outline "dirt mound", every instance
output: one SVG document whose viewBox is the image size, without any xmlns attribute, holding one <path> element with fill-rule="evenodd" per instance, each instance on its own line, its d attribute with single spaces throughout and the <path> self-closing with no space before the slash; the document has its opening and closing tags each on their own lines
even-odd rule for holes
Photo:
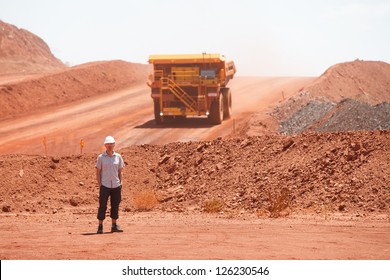
<svg viewBox="0 0 390 280">
<path fill-rule="evenodd" d="M 382 129 L 388 129 L 388 122 L 390 114 L 388 103 L 390 100 L 390 65 L 384 62 L 364 61 L 356 61 L 338 64 L 331 67 L 313 83 L 300 90 L 300 93 L 284 102 L 278 106 L 273 110 L 272 115 L 280 124 L 279 132 L 283 134 L 293 134 L 302 132 L 306 130 L 329 131 L 369 130 Z"/>
<path fill-rule="evenodd" d="M 218 199 L 229 209 L 255 211 L 271 211 L 278 203 L 278 199 L 283 198 L 279 203 L 286 203 L 286 209 L 323 212 L 328 211 L 354 211 L 359 212 L 388 210 L 390 205 L 389 194 L 389 181 L 386 174 L 389 169 L 389 132 L 362 132 L 360 133 L 343 133 L 311 134 L 292 137 L 281 137 L 269 136 L 240 139 L 233 139 L 229 141 L 218 140 L 201 143 L 174 143 L 164 147 L 157 173 L 158 188 L 167 194 L 167 201 L 170 194 L 176 208 L 180 208 L 180 201 L 200 207 L 208 200 Z"/>
<path fill-rule="evenodd" d="M 26 30 L 17 28 L 16 26 L 8 24 L 0 20 L 0 75 L 10 75 L 14 74 L 18 75 L 23 74 L 39 73 L 51 71 L 64 68 L 64 64 L 52 54 L 48 46 L 41 38 Z"/>
<path fill-rule="evenodd" d="M 39 109 L 47 108 L 49 106 L 56 106 L 112 91 L 122 89 L 138 83 L 142 83 L 146 81 L 149 70 L 149 65 L 130 63 L 118 60 L 117 61 L 94 62 L 67 68 L 66 70 L 44 75 L 41 75 L 21 81 L 0 84 L 0 102 L 2 105 L 2 109 L 0 113 L 0 120 L 28 114 Z"/>
<path fill-rule="evenodd" d="M 384 102 L 390 102 L 390 64 L 379 61 L 370 61 L 354 60 L 356 61 L 337 64 L 331 67 L 312 84 L 302 90 L 308 92 L 313 96 L 318 97 L 323 97 L 331 101 L 340 101 L 347 98 L 354 99 L 365 103 L 376 104 Z"/>
<path fill-rule="evenodd" d="M 127 166 L 124 176 L 124 199 L 121 207 L 123 211 L 134 211 L 132 198 L 141 191 L 149 190 L 155 193 L 160 202 L 157 208 L 166 211 L 204 211 L 206 206 L 210 205 L 228 213 L 250 212 L 270 216 L 286 215 L 292 212 L 319 213 L 347 212 L 361 217 L 373 212 L 378 213 L 390 211 L 390 131 L 374 131 L 367 132 L 333 133 L 312 133 L 292 137 L 280 136 L 268 136 L 199 142 L 173 143 L 162 146 L 154 146 L 148 145 L 134 146 L 121 150 Z M 55 213 L 59 211 L 96 211 L 98 190 L 96 184 L 94 166 L 97 154 L 86 155 L 49 158 L 37 156 L 24 156 L 4 155 L 0 161 L 0 174 L 2 178 L 0 200 L 3 211 L 20 212 Z"/>
</svg>

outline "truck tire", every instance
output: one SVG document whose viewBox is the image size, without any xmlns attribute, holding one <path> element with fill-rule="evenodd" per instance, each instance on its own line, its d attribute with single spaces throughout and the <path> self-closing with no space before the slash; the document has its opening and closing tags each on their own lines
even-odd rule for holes
<svg viewBox="0 0 390 280">
<path fill-rule="evenodd" d="M 154 99 L 154 112 L 155 122 L 157 125 L 161 125 L 163 122 L 163 118 L 164 117 L 160 116 L 160 106 L 159 99 Z"/>
<path fill-rule="evenodd" d="M 223 94 L 220 94 L 218 99 L 214 100 L 211 104 L 210 108 L 209 121 L 213 124 L 221 124 L 224 116 L 224 112 L 223 105 L 224 104 L 223 99 Z"/>
<path fill-rule="evenodd" d="M 223 119 L 225 120 L 230 118 L 232 114 L 232 99 L 231 92 L 230 88 L 223 88 L 222 91 L 224 104 L 223 109 Z"/>
</svg>

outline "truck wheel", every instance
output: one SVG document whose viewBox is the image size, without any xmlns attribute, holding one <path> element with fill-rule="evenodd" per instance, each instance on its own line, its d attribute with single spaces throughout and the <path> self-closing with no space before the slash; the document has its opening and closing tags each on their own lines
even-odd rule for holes
<svg viewBox="0 0 390 280">
<path fill-rule="evenodd" d="M 230 88 L 223 88 L 222 91 L 224 104 L 223 109 L 223 117 L 225 120 L 230 118 L 232 114 L 232 99 L 231 92 Z"/>
<path fill-rule="evenodd" d="M 214 100 L 211 104 L 210 108 L 210 112 L 209 119 L 211 123 L 216 124 L 221 124 L 224 115 L 223 104 L 223 94 L 220 94 L 218 99 Z"/>
<path fill-rule="evenodd" d="M 160 116 L 160 104 L 158 99 L 155 99 L 154 102 L 154 110 L 155 122 L 157 125 L 161 125 L 163 122 L 163 118 L 164 117 Z"/>
</svg>

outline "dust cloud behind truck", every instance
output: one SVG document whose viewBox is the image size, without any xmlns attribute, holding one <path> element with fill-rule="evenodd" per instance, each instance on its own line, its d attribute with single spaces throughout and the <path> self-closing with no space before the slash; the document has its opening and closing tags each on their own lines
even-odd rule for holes
<svg viewBox="0 0 390 280">
<path fill-rule="evenodd" d="M 205 53 L 201 54 L 149 55 L 149 63 L 153 65 L 153 73 L 149 76 L 149 80 L 148 84 L 151 88 L 151 96 L 154 102 L 154 113 L 156 124 L 161 124 L 169 118 L 184 118 L 188 116 L 207 116 L 211 123 L 215 124 L 219 124 L 225 119 L 231 118 L 232 110 L 232 95 L 231 91 L 227 86 L 228 82 L 233 79 L 236 69 L 233 61 L 227 61 L 223 55 L 217 54 L 208 54 Z"/>
</svg>

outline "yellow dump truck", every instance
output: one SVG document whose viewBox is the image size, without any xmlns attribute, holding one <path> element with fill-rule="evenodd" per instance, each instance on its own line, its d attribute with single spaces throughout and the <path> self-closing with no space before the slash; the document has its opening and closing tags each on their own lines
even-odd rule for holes
<svg viewBox="0 0 390 280">
<path fill-rule="evenodd" d="M 226 61 L 224 56 L 217 54 L 186 54 L 164 55 L 150 55 L 148 63 L 153 64 L 153 73 L 149 76 L 149 80 L 148 84 L 151 88 L 151 96 L 154 102 L 154 110 L 155 120 L 157 124 L 161 124 L 168 118 L 181 118 L 189 116 L 207 116 L 211 123 L 215 124 L 219 124 L 225 119 L 230 118 L 232 111 L 232 97 L 231 90 L 226 86 L 236 73 L 236 69 L 233 61 Z"/>
</svg>

